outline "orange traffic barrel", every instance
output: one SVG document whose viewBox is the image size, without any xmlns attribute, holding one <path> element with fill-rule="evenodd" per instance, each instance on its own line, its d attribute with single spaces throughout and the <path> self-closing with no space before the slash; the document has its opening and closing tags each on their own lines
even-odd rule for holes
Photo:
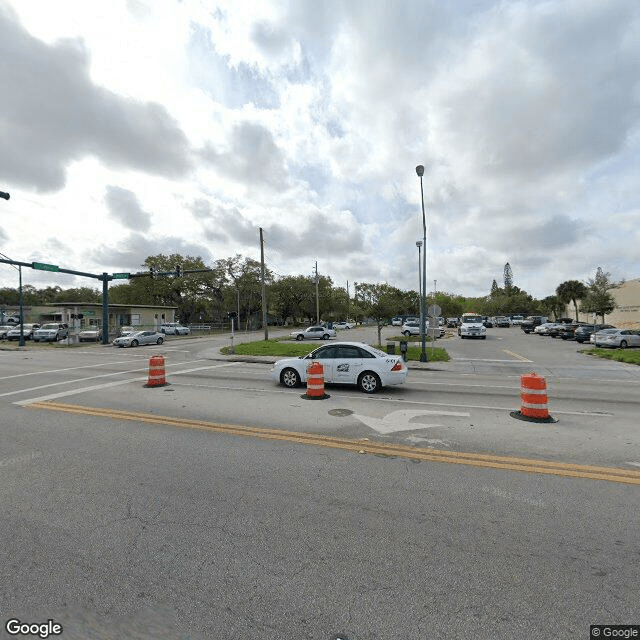
<svg viewBox="0 0 640 640">
<path fill-rule="evenodd" d="M 510 416 L 520 419 L 534 422 L 545 423 L 550 423 L 557 421 L 550 416 L 547 405 L 548 401 L 546 379 L 533 373 L 521 375 L 521 407 L 520 411 L 511 412 Z"/>
<path fill-rule="evenodd" d="M 149 363 L 148 383 L 144 386 L 149 387 L 155 387 L 167 385 L 165 378 L 165 365 L 164 356 L 151 356 Z"/>
<path fill-rule="evenodd" d="M 306 399 L 323 399 L 329 397 L 329 396 L 325 394 L 324 389 L 323 364 L 317 362 L 312 362 L 307 369 L 307 384 Z"/>
</svg>

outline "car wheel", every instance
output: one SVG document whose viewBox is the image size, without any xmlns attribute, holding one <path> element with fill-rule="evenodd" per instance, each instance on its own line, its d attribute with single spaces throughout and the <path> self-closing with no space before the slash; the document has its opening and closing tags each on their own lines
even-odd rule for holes
<svg viewBox="0 0 640 640">
<path fill-rule="evenodd" d="M 161 345 L 163 343 L 163 339 L 162 337 L 158 337 L 158 340 L 157 338 L 156 344 Z"/>
<path fill-rule="evenodd" d="M 322 338 L 323 340 L 327 340 L 331 337 L 327 334 L 324 334 Z"/>
<path fill-rule="evenodd" d="M 139 346 L 139 344 L 138 340 L 132 340 L 130 345 L 131 347 L 135 347 Z"/>
<path fill-rule="evenodd" d="M 620 348 L 622 349 L 626 349 L 628 345 L 628 343 L 624 340 L 622 340 L 620 344 Z"/>
<path fill-rule="evenodd" d="M 404 334 L 407 338 L 408 337 L 411 335 L 411 332 L 409 331 L 405 331 Z"/>
<path fill-rule="evenodd" d="M 359 376 L 357 384 L 359 389 L 363 392 L 369 394 L 375 393 L 379 390 L 381 386 L 381 382 L 379 376 L 373 372 L 366 371 Z"/>
<path fill-rule="evenodd" d="M 281 372 L 280 379 L 281 384 L 286 387 L 290 388 L 294 388 L 300 386 L 301 382 L 300 376 L 296 370 L 291 368 L 286 368 Z"/>
<path fill-rule="evenodd" d="M 305 337 L 301 334 L 299 334 L 296 336 L 296 340 L 298 341 L 302 341 L 304 338 Z"/>
</svg>

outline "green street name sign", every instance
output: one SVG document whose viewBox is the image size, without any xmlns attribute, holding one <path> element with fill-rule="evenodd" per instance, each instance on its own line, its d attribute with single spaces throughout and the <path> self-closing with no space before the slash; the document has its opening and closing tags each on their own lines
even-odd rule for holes
<svg viewBox="0 0 640 640">
<path fill-rule="evenodd" d="M 115 273 L 111 275 L 113 279 L 129 279 L 130 277 L 130 273 Z"/>
<path fill-rule="evenodd" d="M 35 269 L 48 271 L 57 272 L 59 271 L 59 267 L 56 265 L 47 264 L 45 263 L 33 262 L 32 264 L 32 268 Z"/>
</svg>

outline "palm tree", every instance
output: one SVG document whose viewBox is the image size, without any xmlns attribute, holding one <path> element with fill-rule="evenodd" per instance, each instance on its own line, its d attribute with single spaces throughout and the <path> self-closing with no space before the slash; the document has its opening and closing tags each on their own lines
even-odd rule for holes
<svg viewBox="0 0 640 640">
<path fill-rule="evenodd" d="M 561 283 L 556 289 L 556 294 L 559 299 L 566 304 L 573 302 L 575 310 L 576 320 L 578 322 L 578 310 L 577 301 L 578 299 L 582 300 L 587 296 L 588 292 L 587 287 L 579 281 L 575 280 L 571 280 Z"/>
</svg>

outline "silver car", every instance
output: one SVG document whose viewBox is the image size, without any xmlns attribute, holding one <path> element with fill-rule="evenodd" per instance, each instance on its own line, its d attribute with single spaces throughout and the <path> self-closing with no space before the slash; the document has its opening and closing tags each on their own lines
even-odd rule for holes
<svg viewBox="0 0 640 640">
<path fill-rule="evenodd" d="M 295 338 L 298 342 L 307 339 L 322 339 L 327 340 L 332 337 L 335 337 L 336 333 L 335 329 L 329 329 L 318 324 L 317 326 L 312 326 L 302 330 L 291 332 L 291 337 Z"/>
<path fill-rule="evenodd" d="M 151 344 L 161 345 L 164 340 L 164 335 L 156 331 L 138 331 L 116 338 L 113 342 L 113 346 L 124 347 L 136 347 L 140 345 Z"/>
<path fill-rule="evenodd" d="M 640 347 L 640 330 L 626 329 L 619 329 L 615 330 L 608 330 L 606 333 L 602 332 L 597 332 L 595 335 L 595 343 L 597 347 L 607 347 L 624 349 L 628 347 Z"/>
<path fill-rule="evenodd" d="M 67 338 L 68 338 L 68 325 L 61 323 L 46 323 L 33 332 L 33 342 L 45 341 L 49 341 L 53 342 Z"/>
</svg>

